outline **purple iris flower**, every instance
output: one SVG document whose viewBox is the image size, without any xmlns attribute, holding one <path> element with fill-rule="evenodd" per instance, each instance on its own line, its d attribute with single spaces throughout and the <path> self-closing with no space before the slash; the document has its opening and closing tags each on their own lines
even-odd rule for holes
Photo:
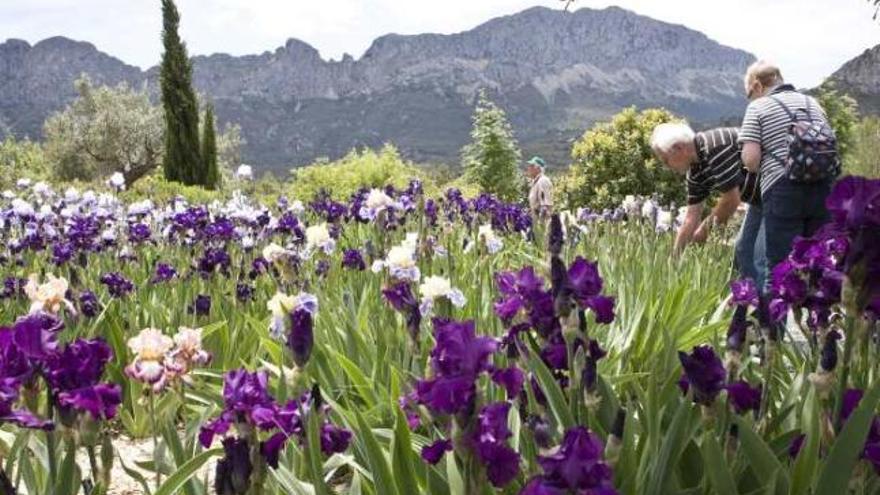
<svg viewBox="0 0 880 495">
<path fill-rule="evenodd" d="M 46 362 L 44 374 L 57 399 L 62 418 L 70 419 L 71 412 L 88 412 L 94 420 L 111 419 L 116 415 L 118 406 L 122 403 L 121 386 L 114 384 L 99 383 L 107 363 L 111 360 L 113 355 L 109 346 L 101 339 L 88 340 L 78 339 L 64 348 L 64 350 L 49 356 Z"/>
<path fill-rule="evenodd" d="M 94 292 L 87 290 L 81 293 L 79 297 L 79 308 L 83 315 L 89 318 L 97 316 L 102 308 Z"/>
<path fill-rule="evenodd" d="M 732 296 L 730 303 L 732 305 L 757 307 L 759 303 L 758 293 L 757 288 L 753 280 L 748 278 L 733 281 L 730 285 Z"/>
<path fill-rule="evenodd" d="M 32 429 L 53 430 L 55 425 L 50 421 L 40 419 L 29 411 L 22 409 L 14 409 L 14 403 L 18 400 L 20 383 L 10 378 L 2 378 L 0 381 L 0 424 L 7 422 L 12 423 L 24 428 Z"/>
<path fill-rule="evenodd" d="M 300 368 L 304 367 L 307 363 L 311 354 L 314 342 L 312 313 L 303 309 L 298 309 L 291 314 L 291 329 L 288 335 L 287 341 L 287 345 L 291 352 L 295 363 Z"/>
<path fill-rule="evenodd" d="M 568 269 L 568 280 L 573 292 L 573 297 L 582 308 L 591 310 L 595 315 L 597 323 L 611 323 L 614 318 L 614 299 L 601 294 L 603 287 L 603 281 L 599 274 L 597 264 L 591 263 L 582 257 L 578 256 Z"/>
<path fill-rule="evenodd" d="M 410 336 L 414 341 L 418 341 L 419 329 L 421 324 L 422 316 L 419 306 L 419 302 L 413 293 L 411 287 L 408 282 L 400 281 L 389 287 L 383 288 L 382 293 L 384 298 L 394 309 L 404 315 Z"/>
<path fill-rule="evenodd" d="M 75 253 L 73 245 L 68 242 L 58 242 L 52 246 L 52 263 L 58 266 L 61 266 L 71 260 Z"/>
<path fill-rule="evenodd" d="M 316 274 L 320 279 L 326 276 L 330 269 L 330 261 L 323 259 L 317 262 L 316 267 Z"/>
<path fill-rule="evenodd" d="M 208 248 L 203 255 L 198 261 L 198 270 L 203 278 L 208 278 L 216 272 L 227 275 L 231 263 L 231 259 L 227 252 L 223 249 L 217 248 Z"/>
<path fill-rule="evenodd" d="M 63 327 L 63 323 L 55 317 L 46 313 L 35 313 L 18 319 L 12 327 L 12 342 L 24 356 L 33 361 L 43 361 L 58 350 L 57 337 Z"/>
<path fill-rule="evenodd" d="M 509 402 L 501 402 L 487 405 L 482 408 L 477 417 L 477 426 L 472 439 L 478 459 L 482 462 L 486 469 L 487 476 L 494 487 L 500 488 L 506 485 L 519 474 L 520 455 L 507 445 L 507 440 L 513 435 L 507 425 L 508 414 L 511 406 Z"/>
<path fill-rule="evenodd" d="M 603 460 L 604 446 L 601 440 L 584 427 L 579 426 L 567 430 L 560 447 L 553 455 L 539 456 L 538 461 L 545 474 L 533 478 L 519 494 L 523 495 L 584 493 L 608 495 L 617 493 L 613 486 L 613 474 L 611 469 Z"/>
<path fill-rule="evenodd" d="M 421 450 L 420 454 L 423 460 L 429 464 L 434 465 L 438 463 L 446 452 L 452 451 L 453 447 L 451 440 L 441 439 L 431 444 L 424 446 Z"/>
<path fill-rule="evenodd" d="M 141 223 L 136 223 L 128 225 L 128 237 L 130 242 L 134 244 L 139 244 L 149 240 L 152 235 L 151 230 L 148 225 Z"/>
<path fill-rule="evenodd" d="M 251 280 L 256 279 L 260 275 L 266 273 L 270 270 L 271 265 L 265 258 L 261 257 L 257 257 L 252 261 L 251 266 L 251 270 L 248 275 Z"/>
<path fill-rule="evenodd" d="M 366 264 L 362 255 L 358 249 L 346 249 L 344 252 L 342 262 L 342 266 L 348 269 L 360 271 L 364 271 L 366 268 Z"/>
<path fill-rule="evenodd" d="M 680 383 L 684 393 L 692 386 L 694 402 L 704 405 L 710 405 L 723 388 L 726 374 L 723 364 L 711 347 L 703 345 L 694 347 L 692 353 L 679 352 L 679 359 L 685 372 Z"/>
<path fill-rule="evenodd" d="M 860 177 L 848 176 L 837 182 L 826 200 L 826 204 L 835 225 L 851 231 L 871 227 L 876 228 L 880 227 L 880 180 Z"/>
<path fill-rule="evenodd" d="M 190 312 L 199 316 L 205 316 L 209 314 L 211 309 L 212 303 L 210 295 L 198 294 L 195 299 L 193 303 L 190 307 Z"/>
<path fill-rule="evenodd" d="M 509 399 L 514 399 L 522 393 L 525 380 L 524 372 L 515 366 L 507 368 L 493 370 L 491 374 L 492 381 L 506 390 Z"/>
<path fill-rule="evenodd" d="M 18 296 L 25 296 L 24 287 L 28 281 L 24 279 L 13 277 L 8 277 L 3 280 L 3 284 L 0 288 L 0 300 L 12 298 Z"/>
<path fill-rule="evenodd" d="M 726 350 L 734 352 L 741 353 L 744 347 L 747 337 L 748 328 L 753 324 L 747 319 L 748 313 L 747 306 L 737 305 L 727 333 L 726 346 Z"/>
<path fill-rule="evenodd" d="M 110 272 L 101 276 L 100 282 L 106 286 L 112 297 L 121 298 L 134 291 L 134 284 L 118 272 Z"/>
<path fill-rule="evenodd" d="M 742 414 L 751 410 L 756 412 L 760 409 L 762 390 L 762 386 L 752 387 L 745 381 L 738 381 L 729 384 L 725 387 L 727 391 L 729 400 L 738 414 Z"/>
<path fill-rule="evenodd" d="M 331 423 L 327 422 L 321 425 L 320 434 L 321 450 L 326 455 L 331 455 L 337 453 L 341 453 L 348 449 L 353 436 L 351 431 L 337 426 Z"/>
<path fill-rule="evenodd" d="M 220 495 L 241 495 L 246 493 L 250 486 L 250 479 L 253 467 L 250 457 L 250 448 L 246 441 L 232 437 L 223 440 L 224 456 L 216 465 L 215 478 L 215 494 Z"/>
<path fill-rule="evenodd" d="M 248 284 L 243 282 L 239 282 L 236 286 L 236 297 L 239 302 L 245 302 L 249 301 L 253 299 L 254 291 L 254 287 Z"/>
<path fill-rule="evenodd" d="M 88 412 L 94 420 L 107 420 L 115 417 L 118 407 L 122 402 L 122 391 L 120 386 L 116 384 L 99 384 L 97 385 L 59 393 L 57 399 L 64 417 L 64 408 L 70 408 L 79 411 Z"/>
<path fill-rule="evenodd" d="M 419 381 L 416 386 L 417 401 L 435 412 L 453 414 L 467 411 L 471 406 L 476 393 L 475 381 L 479 373 L 489 369 L 491 355 L 498 349 L 498 342 L 492 337 L 476 337 L 473 321 L 459 322 L 435 318 L 433 322 L 436 345 L 431 354 L 431 364 L 435 376 L 431 379 Z"/>
<path fill-rule="evenodd" d="M 166 282 L 172 279 L 177 276 L 177 272 L 171 265 L 164 263 L 159 262 L 156 266 L 154 274 L 151 279 L 151 283 L 155 284 L 156 283 Z"/>
<path fill-rule="evenodd" d="M 535 299 L 543 292 L 544 282 L 542 278 L 536 275 L 533 267 L 524 267 L 518 272 L 503 272 L 495 274 L 495 283 L 502 297 L 494 306 L 495 314 L 506 323 L 511 322 L 523 308 L 527 307 L 527 303 Z M 550 305 L 554 303 L 551 296 Z"/>
</svg>

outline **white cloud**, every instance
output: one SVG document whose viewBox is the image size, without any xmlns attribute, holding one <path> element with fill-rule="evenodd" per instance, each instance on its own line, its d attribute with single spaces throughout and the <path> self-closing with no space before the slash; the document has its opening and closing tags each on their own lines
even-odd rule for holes
<svg viewBox="0 0 880 495">
<path fill-rule="evenodd" d="M 425 32 L 449 33 L 467 30 L 495 16 L 511 14 L 535 5 L 562 8 L 561 0 L 337 0 L 327 1 L 295 0 L 177 0 L 182 14 L 182 32 L 192 54 L 229 53 L 239 55 L 273 50 L 295 36 L 317 48 L 325 58 L 339 59 L 346 52 L 359 57 L 376 37 L 391 32 L 410 34 Z M 604 8 L 612 3 L 648 16 L 698 29 L 717 41 L 779 62 L 790 81 L 802 86 L 813 86 L 849 59 L 880 42 L 880 21 L 871 21 L 872 7 L 864 0 L 703 0 L 576 0 L 574 7 Z M 0 0 L 0 33 L 34 42 L 56 34 L 93 42 L 99 49 L 144 68 L 159 62 L 161 18 L 157 0 Z"/>
</svg>

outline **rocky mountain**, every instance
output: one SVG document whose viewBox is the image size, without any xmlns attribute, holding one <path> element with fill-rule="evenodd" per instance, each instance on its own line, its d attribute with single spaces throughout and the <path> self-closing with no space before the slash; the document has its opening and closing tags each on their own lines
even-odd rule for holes
<svg viewBox="0 0 880 495">
<path fill-rule="evenodd" d="M 407 157 L 419 161 L 457 163 L 460 147 L 467 142 L 473 105 L 481 88 L 507 111 L 525 154 L 544 153 L 552 164 L 566 165 L 571 141 L 592 124 L 629 105 L 666 107 L 699 122 L 716 122 L 723 117 L 739 117 L 745 105 L 740 78 L 753 57 L 746 52 L 720 45 L 698 32 L 613 7 L 602 10 L 582 9 L 572 13 L 538 7 L 489 21 L 469 31 L 455 34 L 389 35 L 378 38 L 359 60 L 347 55 L 340 61 L 326 61 L 308 44 L 293 38 L 274 52 L 238 57 L 221 54 L 193 57 L 196 89 L 213 99 L 220 122 L 239 122 L 247 142 L 244 159 L 263 168 L 284 169 L 322 157 L 336 158 L 356 146 L 378 146 L 388 141 L 396 143 Z M 55 37 L 32 46 L 14 39 L 0 46 L 0 131 L 39 137 L 41 121 L 73 97 L 72 81 L 83 71 L 101 83 L 147 84 L 156 92 L 157 67 L 143 72 L 101 53 L 91 45 Z"/>
<path fill-rule="evenodd" d="M 880 44 L 868 50 L 845 64 L 829 78 L 843 92 L 848 94 L 858 101 L 861 113 L 866 114 L 880 115 Z"/>
</svg>

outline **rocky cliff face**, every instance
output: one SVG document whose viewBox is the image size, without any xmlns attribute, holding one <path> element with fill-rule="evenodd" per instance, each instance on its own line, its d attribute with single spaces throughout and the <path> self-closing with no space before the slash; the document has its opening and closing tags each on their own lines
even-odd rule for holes
<svg viewBox="0 0 880 495">
<path fill-rule="evenodd" d="M 346 56 L 340 61 L 324 61 L 313 47 L 294 38 L 273 52 L 241 57 L 218 55 L 193 57 L 196 88 L 214 100 L 220 121 L 240 123 L 248 143 L 244 152 L 245 160 L 267 168 L 282 169 L 323 156 L 335 158 L 356 146 L 378 146 L 388 141 L 396 143 L 412 160 L 457 163 L 459 148 L 467 141 L 472 107 L 481 87 L 506 109 L 526 154 L 543 153 L 559 165 L 566 164 L 570 141 L 596 120 L 603 119 L 627 105 L 664 106 L 700 122 L 714 122 L 725 117 L 739 117 L 745 104 L 740 77 L 753 57 L 745 52 L 719 45 L 699 32 L 647 18 L 618 8 L 567 12 L 535 7 L 515 15 L 494 19 L 469 31 L 451 35 L 426 34 L 413 36 L 389 35 L 378 38 L 359 60 Z M 90 45 L 53 37 L 32 47 L 14 39 L 0 46 L 0 126 L 17 135 L 39 136 L 41 120 L 73 98 L 72 81 L 83 71 L 99 82 L 156 85 L 157 68 L 143 72 L 99 52 Z"/>
<path fill-rule="evenodd" d="M 863 114 L 880 115 L 880 44 L 846 63 L 830 77 L 841 91 L 847 93 L 858 101 L 860 110 Z"/>
</svg>

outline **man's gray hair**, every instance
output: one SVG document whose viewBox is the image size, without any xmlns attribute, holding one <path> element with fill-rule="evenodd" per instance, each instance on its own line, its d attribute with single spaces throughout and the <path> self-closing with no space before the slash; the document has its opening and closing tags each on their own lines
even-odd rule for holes
<svg viewBox="0 0 880 495">
<path fill-rule="evenodd" d="M 695 133 L 687 123 L 663 123 L 654 128 L 651 138 L 651 145 L 652 149 L 661 151 L 665 153 L 671 151 L 674 146 L 678 144 L 692 142 L 695 137 Z"/>
</svg>

